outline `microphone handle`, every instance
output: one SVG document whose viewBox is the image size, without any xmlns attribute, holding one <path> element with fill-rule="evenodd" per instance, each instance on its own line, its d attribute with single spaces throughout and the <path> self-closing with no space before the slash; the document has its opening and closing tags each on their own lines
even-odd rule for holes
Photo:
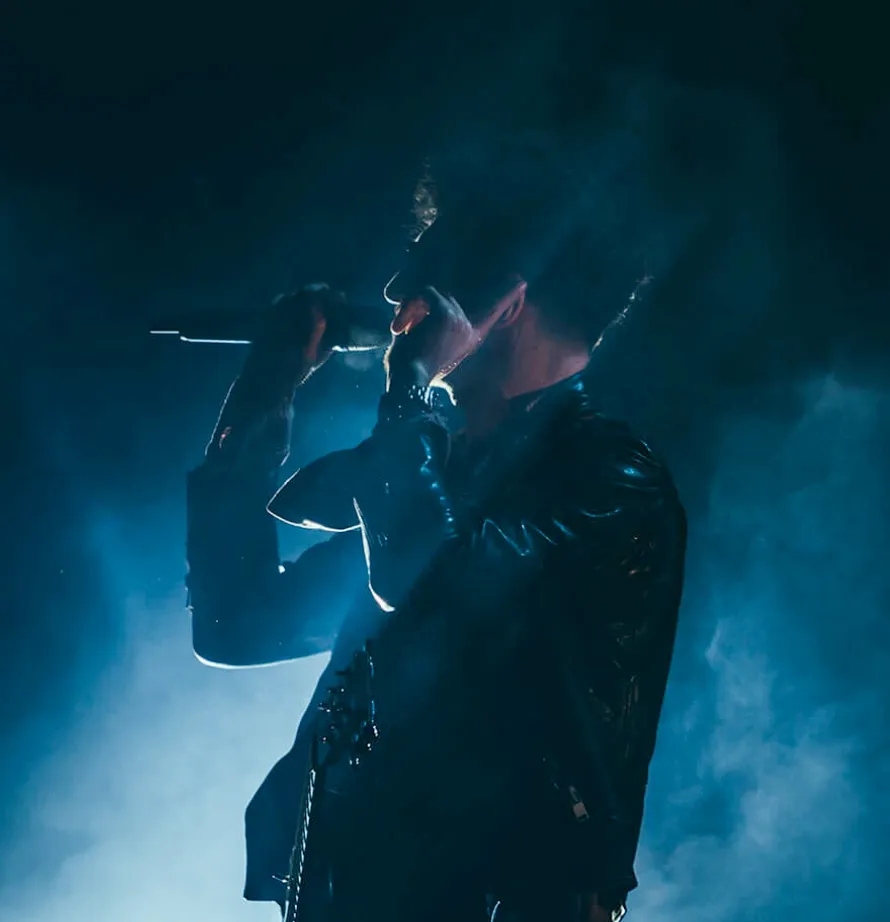
<svg viewBox="0 0 890 922">
<path fill-rule="evenodd" d="M 169 318 L 152 325 L 150 335 L 174 336 L 186 343 L 227 345 L 246 345 L 251 343 L 264 316 L 257 312 L 234 312 L 222 314 L 216 312 Z M 353 307 L 347 322 L 347 334 L 341 338 L 350 345 L 339 345 L 332 347 L 334 352 L 352 352 L 371 351 L 385 348 L 391 343 L 390 318 L 380 308 Z"/>
</svg>

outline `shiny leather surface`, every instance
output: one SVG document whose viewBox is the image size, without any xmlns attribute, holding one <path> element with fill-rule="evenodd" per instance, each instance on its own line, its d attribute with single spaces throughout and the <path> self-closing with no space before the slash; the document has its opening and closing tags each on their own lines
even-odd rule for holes
<svg viewBox="0 0 890 922">
<path fill-rule="evenodd" d="M 467 842 L 465 866 L 479 860 L 500 894 L 521 900 L 530 879 L 574 890 L 624 894 L 636 885 L 633 868 L 648 773 L 671 657 L 683 579 L 686 521 L 670 476 L 656 456 L 623 425 L 597 414 L 581 375 L 512 402 L 507 417 L 487 442 L 470 445 L 449 436 L 433 417 L 383 425 L 357 450 L 352 497 L 359 529 L 333 536 L 279 575 L 273 525 L 232 498 L 246 475 L 198 469 L 190 480 L 189 581 L 197 651 L 212 661 L 276 661 L 334 645 L 333 669 L 367 633 L 377 636 L 381 741 L 369 774 L 356 782 L 339 817 L 332 820 L 360 854 L 425 863 L 445 861 L 458 843 Z M 274 770 L 248 810 L 248 899 L 277 899 L 271 873 L 281 874 L 289 845 L 287 830 L 308 725 L 305 719 L 293 750 Z M 319 485 L 325 483 L 323 458 L 305 479 L 297 473 L 276 498 L 290 521 L 320 520 Z M 337 457 L 335 528 L 349 527 L 343 509 L 344 458 Z M 250 623 L 264 638 L 240 653 Z"/>
</svg>

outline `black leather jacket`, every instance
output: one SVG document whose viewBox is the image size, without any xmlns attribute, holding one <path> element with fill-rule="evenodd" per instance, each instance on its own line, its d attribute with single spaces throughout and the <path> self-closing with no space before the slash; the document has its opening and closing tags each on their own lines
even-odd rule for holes
<svg viewBox="0 0 890 922">
<path fill-rule="evenodd" d="M 331 822 L 366 866 L 370 854 L 439 867 L 457 849 L 463 856 L 456 874 L 480 872 L 488 889 L 519 892 L 531 882 L 623 895 L 637 885 L 633 870 L 648 773 L 670 664 L 683 581 L 685 517 L 669 474 L 652 452 L 623 425 L 597 414 L 580 374 L 546 390 L 514 399 L 506 418 L 485 442 L 468 445 L 448 433 L 431 414 L 378 426 L 373 436 L 353 451 L 332 454 L 297 473 L 273 498 L 268 510 L 285 521 L 339 532 L 280 567 L 274 521 L 264 508 L 275 487 L 274 470 L 230 471 L 205 464 L 189 475 L 188 579 L 195 653 L 213 664 L 248 665 L 289 659 L 334 648 L 322 689 L 366 636 L 376 637 L 381 743 Z M 275 767 L 247 810 L 248 899 L 279 900 L 293 834 L 311 719 L 309 708 L 292 751 Z"/>
</svg>

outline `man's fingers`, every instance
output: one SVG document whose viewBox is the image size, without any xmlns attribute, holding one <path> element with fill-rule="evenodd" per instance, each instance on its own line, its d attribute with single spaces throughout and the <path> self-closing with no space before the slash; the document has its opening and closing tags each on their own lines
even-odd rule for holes
<svg viewBox="0 0 890 922">
<path fill-rule="evenodd" d="M 309 343 L 312 348 L 317 347 L 320 343 L 326 331 L 328 323 L 326 316 L 318 306 L 313 305 L 311 309 L 312 313 L 312 331 L 310 335 Z"/>
<path fill-rule="evenodd" d="M 311 309 L 312 326 L 308 340 L 304 348 L 304 357 L 311 362 L 317 361 L 319 354 L 319 347 L 327 328 L 327 318 L 318 305 L 312 304 Z"/>
<path fill-rule="evenodd" d="M 391 332 L 396 335 L 408 332 L 430 314 L 430 306 L 423 298 L 416 298 L 400 305 L 391 324 Z"/>
</svg>

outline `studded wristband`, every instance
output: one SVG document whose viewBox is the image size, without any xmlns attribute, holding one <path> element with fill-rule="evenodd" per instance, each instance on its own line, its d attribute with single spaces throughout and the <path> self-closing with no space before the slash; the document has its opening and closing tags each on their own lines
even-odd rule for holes
<svg viewBox="0 0 890 922">
<path fill-rule="evenodd" d="M 431 410 L 430 390 L 428 386 L 413 384 L 408 387 L 386 392 L 381 396 L 378 408 L 378 419 L 380 423 L 387 423 L 416 418 L 425 415 Z"/>
</svg>

